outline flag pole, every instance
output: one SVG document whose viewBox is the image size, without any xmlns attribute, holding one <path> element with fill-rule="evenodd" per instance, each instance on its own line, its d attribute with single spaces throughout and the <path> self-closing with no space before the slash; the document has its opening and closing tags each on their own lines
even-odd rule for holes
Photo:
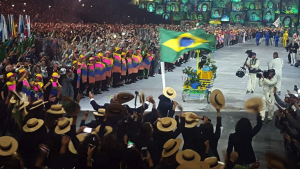
<svg viewBox="0 0 300 169">
<path fill-rule="evenodd" d="M 198 75 L 199 65 L 199 60 L 200 50 L 197 50 L 197 73 Z"/>
<path fill-rule="evenodd" d="M 161 70 L 162 78 L 163 90 L 166 86 L 165 81 L 165 63 L 161 61 Z"/>
</svg>

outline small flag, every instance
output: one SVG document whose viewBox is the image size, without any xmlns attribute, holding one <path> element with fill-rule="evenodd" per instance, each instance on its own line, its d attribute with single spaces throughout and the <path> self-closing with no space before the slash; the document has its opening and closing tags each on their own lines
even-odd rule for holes
<svg viewBox="0 0 300 169">
<path fill-rule="evenodd" d="M 160 41 L 161 57 L 161 61 L 171 63 L 175 61 L 183 54 L 188 51 L 193 50 L 197 50 L 195 49 L 202 50 L 215 51 L 216 49 L 216 40 L 214 35 L 210 35 L 200 29 L 192 30 L 188 32 L 177 32 L 168 30 L 161 28 L 159 28 Z"/>
<path fill-rule="evenodd" d="M 25 23 L 24 27 L 25 25 L 24 35 L 29 38 L 31 34 L 30 33 L 30 16 L 26 15 L 25 16 Z"/>
<path fill-rule="evenodd" d="M 280 23 L 280 17 L 272 24 L 276 27 L 278 27 Z"/>
<path fill-rule="evenodd" d="M 8 34 L 7 25 L 5 19 L 6 18 L 2 15 L 1 16 L 2 33 L 2 42 L 6 42 L 4 41 L 8 39 Z"/>
<path fill-rule="evenodd" d="M 23 16 L 21 15 L 19 15 L 19 30 L 20 38 L 20 42 L 22 42 L 24 37 L 24 25 Z"/>
</svg>

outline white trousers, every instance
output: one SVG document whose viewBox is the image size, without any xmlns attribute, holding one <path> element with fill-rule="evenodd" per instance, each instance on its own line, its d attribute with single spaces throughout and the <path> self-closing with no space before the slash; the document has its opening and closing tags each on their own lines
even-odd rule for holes
<svg viewBox="0 0 300 169">
<path fill-rule="evenodd" d="M 290 54 L 291 56 L 291 64 L 293 65 L 297 62 L 296 59 L 296 53 L 292 53 Z"/>
<path fill-rule="evenodd" d="M 265 96 L 262 97 L 263 104 L 263 108 L 260 113 L 262 118 L 262 120 L 264 120 L 266 115 L 266 110 L 268 110 L 268 115 L 267 119 L 270 120 L 272 120 L 274 113 L 274 107 L 275 103 L 274 105 L 275 101 L 273 97 L 272 97 L 267 100 Z"/>
<path fill-rule="evenodd" d="M 281 91 L 281 86 L 282 74 L 282 70 L 275 70 L 277 82 L 276 87 L 277 88 L 277 92 L 280 91 Z"/>
<path fill-rule="evenodd" d="M 271 46 L 273 44 L 274 38 L 270 38 L 269 41 Z"/>
<path fill-rule="evenodd" d="M 248 76 L 247 91 L 254 91 L 256 84 L 257 79 L 256 74 L 257 73 L 249 73 Z"/>
</svg>

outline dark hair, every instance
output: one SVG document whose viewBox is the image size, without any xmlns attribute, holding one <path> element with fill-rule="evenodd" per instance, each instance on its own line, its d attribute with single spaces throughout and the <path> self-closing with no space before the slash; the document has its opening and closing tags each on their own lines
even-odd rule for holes
<svg viewBox="0 0 300 169">
<path fill-rule="evenodd" d="M 45 126 L 49 129 L 53 129 L 56 125 L 58 119 L 63 117 L 63 114 L 56 114 L 46 113 L 44 122 Z"/>
<path fill-rule="evenodd" d="M 140 127 L 139 133 L 139 137 L 144 140 L 149 140 L 152 136 L 152 127 L 150 123 L 148 122 L 144 123 L 142 123 Z"/>
<path fill-rule="evenodd" d="M 124 159 L 125 164 L 127 168 L 132 169 L 143 169 L 146 167 L 144 166 L 143 165 L 143 161 L 141 157 L 141 155 L 137 149 L 136 149 L 131 148 L 126 150 L 126 155 Z"/>
<path fill-rule="evenodd" d="M 240 119 L 236 124 L 235 130 L 237 134 L 247 134 L 251 133 L 252 129 L 252 126 L 249 119 L 248 118 L 244 118 L 244 117 Z"/>
<path fill-rule="evenodd" d="M 211 123 L 207 123 L 203 125 L 202 130 L 202 134 L 205 140 L 209 140 L 213 137 L 214 129 L 212 124 Z"/>
<path fill-rule="evenodd" d="M 272 54 L 276 56 L 276 58 L 279 57 L 277 52 L 275 52 Z"/>
<path fill-rule="evenodd" d="M 269 9 L 266 13 L 266 14 L 269 13 L 271 14 L 271 11 Z"/>
<path fill-rule="evenodd" d="M 290 16 L 286 16 L 283 18 L 283 23 L 282 21 L 283 25 L 285 21 L 288 17 L 290 20 L 289 27 L 292 27 L 292 18 Z"/>
</svg>

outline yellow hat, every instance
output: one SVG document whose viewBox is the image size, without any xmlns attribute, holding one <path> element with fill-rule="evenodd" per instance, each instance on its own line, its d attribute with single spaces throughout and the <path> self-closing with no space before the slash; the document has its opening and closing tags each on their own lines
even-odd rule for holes
<svg viewBox="0 0 300 169">
<path fill-rule="evenodd" d="M 97 56 L 103 56 L 103 53 L 98 53 Z"/>
<path fill-rule="evenodd" d="M 76 64 L 77 62 L 77 60 L 75 60 L 74 59 L 73 64 Z"/>
<path fill-rule="evenodd" d="M 54 77 L 58 78 L 58 73 L 54 72 L 52 75 L 52 77 Z"/>
<path fill-rule="evenodd" d="M 21 68 L 23 69 L 19 69 L 19 74 L 23 74 L 21 73 L 25 72 L 25 69 Z"/>
<path fill-rule="evenodd" d="M 8 72 L 10 73 L 7 73 L 6 78 L 7 76 L 7 79 L 11 77 L 11 76 L 15 76 L 14 75 L 12 72 Z"/>
</svg>

